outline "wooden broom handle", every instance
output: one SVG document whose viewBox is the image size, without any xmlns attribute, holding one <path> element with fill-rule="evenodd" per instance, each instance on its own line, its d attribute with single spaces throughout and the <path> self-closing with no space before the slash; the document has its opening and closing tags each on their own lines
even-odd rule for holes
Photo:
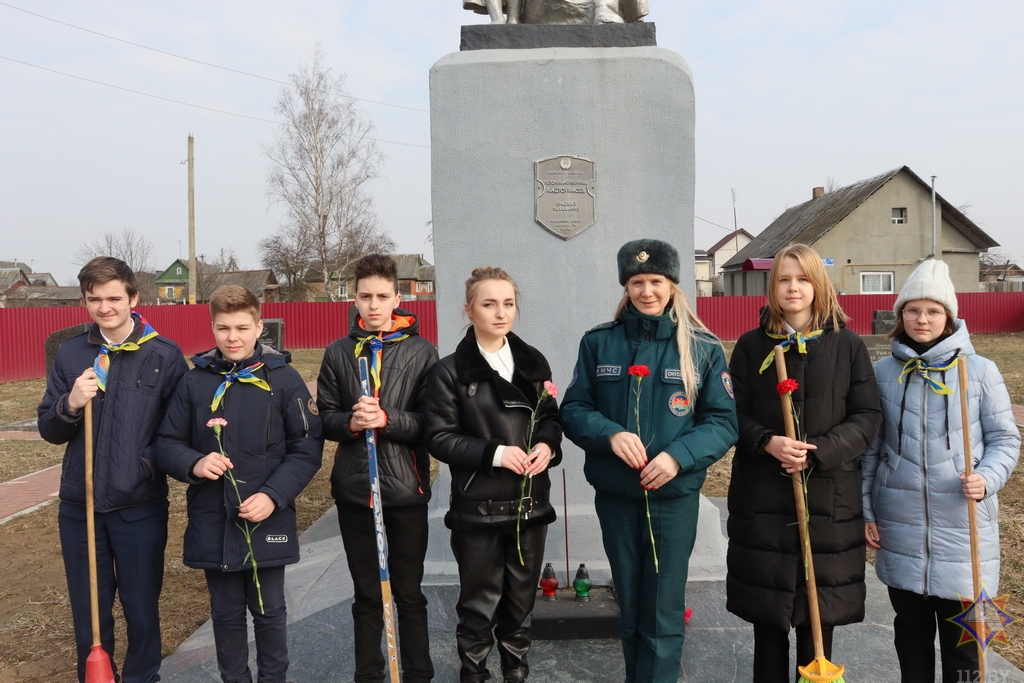
<svg viewBox="0 0 1024 683">
<path fill-rule="evenodd" d="M 966 477 L 971 476 L 973 468 L 969 410 L 967 392 L 968 380 L 967 357 L 962 355 L 958 360 L 958 379 Z M 977 501 L 971 498 L 967 498 L 973 585 L 975 600 L 980 595 L 983 587 L 982 582 L 977 516 Z M 985 681 L 985 653 L 980 640 L 977 644 L 979 657 L 979 677 L 980 681 Z M 987 634 L 978 633 L 984 638 Z"/>
<path fill-rule="evenodd" d="M 85 491 L 86 519 L 88 550 L 91 622 L 93 641 L 93 646 L 101 645 L 98 599 L 98 585 L 94 509 L 94 460 L 93 437 L 93 420 L 92 399 L 85 404 L 84 411 L 85 443 Z"/>
<path fill-rule="evenodd" d="M 806 571 L 806 589 L 813 641 L 816 660 L 825 658 L 813 560 L 808 533 L 808 522 L 803 489 L 803 480 L 800 471 L 791 473 L 802 555 L 805 563 Z M 787 437 L 793 440 L 798 439 L 793 417 L 791 396 L 787 393 L 781 395 L 783 418 Z M 785 359 L 785 351 L 781 345 L 775 345 L 774 350 L 778 381 L 785 381 L 788 377 Z"/>
</svg>

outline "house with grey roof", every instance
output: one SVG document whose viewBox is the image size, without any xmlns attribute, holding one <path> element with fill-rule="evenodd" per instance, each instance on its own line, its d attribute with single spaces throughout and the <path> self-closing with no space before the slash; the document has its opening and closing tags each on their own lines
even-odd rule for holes
<svg viewBox="0 0 1024 683">
<path fill-rule="evenodd" d="M 775 254 L 786 245 L 797 242 L 811 245 L 821 256 L 832 283 L 839 293 L 856 294 L 898 293 L 907 277 L 921 261 L 936 253 L 949 265 L 951 277 L 958 292 L 979 292 L 979 254 L 999 245 L 974 222 L 940 195 L 936 194 L 934 239 L 933 232 L 931 186 L 906 165 L 874 177 L 826 193 L 822 187 L 814 188 L 810 200 L 786 210 L 748 244 L 725 263 L 723 269 L 726 295 L 765 295 L 768 269 Z"/>
<path fill-rule="evenodd" d="M 30 286 L 31 283 L 21 268 L 14 267 L 8 268 L 0 268 L 0 306 L 7 305 L 5 301 L 19 289 L 25 287 Z"/>
<path fill-rule="evenodd" d="M 79 286 L 42 286 L 32 285 L 19 288 L 7 297 L 7 307 L 13 308 L 75 306 L 82 306 L 82 294 Z"/>
<path fill-rule="evenodd" d="M 208 300 L 209 296 L 220 287 L 226 285 L 241 285 L 256 295 L 262 303 L 278 302 L 279 283 L 273 271 L 268 269 L 252 270 L 228 271 L 209 274 L 205 287 L 208 293 L 204 300 Z"/>
</svg>

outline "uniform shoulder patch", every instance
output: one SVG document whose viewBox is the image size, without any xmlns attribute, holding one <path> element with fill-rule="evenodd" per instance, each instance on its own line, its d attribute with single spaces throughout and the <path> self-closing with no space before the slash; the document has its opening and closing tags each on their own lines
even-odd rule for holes
<svg viewBox="0 0 1024 683">
<path fill-rule="evenodd" d="M 725 389 L 730 397 L 735 400 L 734 390 L 733 383 L 730 373 L 725 371 L 721 373 L 721 380 Z"/>
<path fill-rule="evenodd" d="M 317 416 L 319 415 L 318 407 L 314 399 L 310 398 L 307 403 L 307 408 L 310 414 Z"/>
</svg>

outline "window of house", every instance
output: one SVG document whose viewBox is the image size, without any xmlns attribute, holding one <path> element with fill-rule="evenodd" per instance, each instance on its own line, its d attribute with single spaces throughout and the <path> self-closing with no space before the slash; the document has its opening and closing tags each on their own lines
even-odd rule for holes
<svg viewBox="0 0 1024 683">
<path fill-rule="evenodd" d="M 894 293 L 893 283 L 894 279 L 894 272 L 863 272 L 860 274 L 861 282 L 861 294 L 890 294 Z"/>
<path fill-rule="evenodd" d="M 907 224 L 907 208 L 892 208 L 892 224 Z"/>
<path fill-rule="evenodd" d="M 174 299 L 174 287 L 172 286 L 165 287 L 165 292 L 164 297 L 168 299 Z"/>
<path fill-rule="evenodd" d="M 182 269 L 180 266 L 176 268 L 176 273 L 177 275 L 181 275 L 182 273 Z"/>
</svg>

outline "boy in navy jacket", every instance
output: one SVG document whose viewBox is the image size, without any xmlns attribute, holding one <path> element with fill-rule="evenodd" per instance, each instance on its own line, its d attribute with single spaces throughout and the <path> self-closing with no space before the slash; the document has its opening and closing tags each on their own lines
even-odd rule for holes
<svg viewBox="0 0 1024 683">
<path fill-rule="evenodd" d="M 66 445 L 60 488 L 59 530 L 71 604 L 78 660 L 78 681 L 84 681 L 86 660 L 92 643 L 84 475 L 85 432 L 83 422 L 85 404 L 93 403 L 95 518 L 101 643 L 113 662 L 114 645 L 113 600 L 116 591 L 126 619 L 128 647 L 121 675 L 124 683 L 149 683 L 158 679 L 162 653 L 158 604 L 162 583 L 168 519 L 167 485 L 165 476 L 154 468 L 153 439 L 178 381 L 188 369 L 180 349 L 174 342 L 159 335 L 139 314 L 131 312 L 139 298 L 135 275 L 123 260 L 99 256 L 85 265 L 78 275 L 85 304 L 94 322 L 87 332 L 65 341 L 57 352 L 44 396 L 37 410 L 40 435 L 50 443 Z"/>
<path fill-rule="evenodd" d="M 284 566 L 299 561 L 295 500 L 320 468 L 323 445 L 321 423 L 315 405 L 299 373 L 288 365 L 291 355 L 257 343 L 263 328 L 258 298 L 242 286 L 225 285 L 212 294 L 210 304 L 216 348 L 192 358 L 194 366 L 179 384 L 157 436 L 157 467 L 188 484 L 188 523 L 184 538 L 184 564 L 204 570 L 209 591 L 218 664 L 223 681 L 252 682 L 248 659 L 246 607 L 253 616 L 260 682 L 285 683 L 288 666 Z"/>
</svg>

